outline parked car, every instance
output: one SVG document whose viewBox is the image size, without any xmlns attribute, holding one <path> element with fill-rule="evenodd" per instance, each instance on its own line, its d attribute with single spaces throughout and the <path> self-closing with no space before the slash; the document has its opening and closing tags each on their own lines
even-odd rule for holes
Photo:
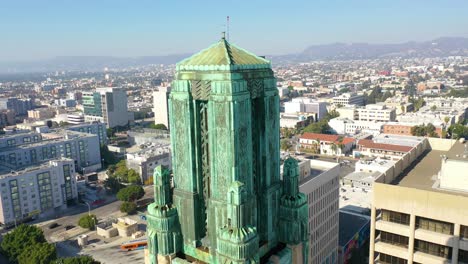
<svg viewBox="0 0 468 264">
<path fill-rule="evenodd" d="M 59 224 L 55 222 L 53 223 L 51 223 L 48 227 L 49 229 L 53 229 L 59 226 Z"/>
</svg>

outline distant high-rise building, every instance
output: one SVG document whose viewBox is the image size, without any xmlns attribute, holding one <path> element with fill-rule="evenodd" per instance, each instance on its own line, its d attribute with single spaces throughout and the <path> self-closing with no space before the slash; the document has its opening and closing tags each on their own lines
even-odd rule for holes
<svg viewBox="0 0 468 264">
<path fill-rule="evenodd" d="M 14 97 L 12 98 L 0 98 L 0 110 L 6 109 L 15 111 L 16 115 L 27 115 L 27 111 L 33 109 L 34 107 L 33 100 L 31 99 L 19 99 Z"/>
<path fill-rule="evenodd" d="M 118 126 L 123 126 L 127 125 L 130 119 L 130 115 L 128 111 L 126 91 L 120 88 L 110 87 L 98 88 L 97 87 L 96 92 L 84 92 L 82 98 L 85 117 L 85 121 L 99 121 L 105 123 L 109 129 Z"/>
<path fill-rule="evenodd" d="M 172 192 L 169 172 L 159 167 L 154 172 L 155 202 L 148 206 L 148 246 L 147 263 L 262 263 L 308 263 L 309 247 L 307 197 L 299 191 L 299 166 L 296 160 L 289 158 L 284 163 L 283 180 L 280 179 L 279 122 L 279 99 L 276 81 L 269 61 L 254 55 L 229 43 L 224 38 L 210 47 L 177 64 L 176 80 L 172 84 L 169 106 L 174 188 Z"/>
<path fill-rule="evenodd" d="M 170 87 L 165 87 L 161 86 L 158 91 L 154 91 L 153 94 L 153 113 L 154 111 L 155 124 L 164 124 L 168 129 L 169 127 L 169 113 L 168 102 L 169 96 L 171 89 Z"/>
</svg>

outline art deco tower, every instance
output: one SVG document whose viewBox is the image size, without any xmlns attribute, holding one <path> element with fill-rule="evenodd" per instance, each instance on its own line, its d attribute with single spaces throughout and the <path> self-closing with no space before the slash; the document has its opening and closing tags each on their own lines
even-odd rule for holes
<svg viewBox="0 0 468 264">
<path fill-rule="evenodd" d="M 169 107 L 174 188 L 171 197 L 157 200 L 148 207 L 149 263 L 184 263 L 197 260 L 206 263 L 260 263 L 273 259 L 301 263 L 307 260 L 307 216 L 306 201 L 293 186 L 283 187 L 283 182 L 280 178 L 279 141 L 279 99 L 274 75 L 269 61 L 254 55 L 229 43 L 223 37 L 219 42 L 177 64 L 176 80 L 172 84 Z M 155 172 L 156 195 L 168 193 L 159 186 L 167 186 L 160 170 Z M 287 182 L 295 182 L 297 162 L 288 164 Z M 297 197 L 301 198 L 291 203 L 284 201 Z M 294 234 L 294 238 L 289 238 L 287 234 Z"/>
</svg>

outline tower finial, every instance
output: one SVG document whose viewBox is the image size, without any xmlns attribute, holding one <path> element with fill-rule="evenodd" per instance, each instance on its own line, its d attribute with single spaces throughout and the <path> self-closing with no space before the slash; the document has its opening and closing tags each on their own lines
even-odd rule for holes
<svg viewBox="0 0 468 264">
<path fill-rule="evenodd" d="M 229 30 L 230 18 L 231 17 L 227 16 L 227 24 L 226 24 L 227 38 L 228 42 L 230 40 L 230 36 L 229 32 L 230 34 Z"/>
<path fill-rule="evenodd" d="M 224 40 L 226 36 L 226 32 L 225 31 L 221 32 L 222 34 L 222 39 Z"/>
</svg>

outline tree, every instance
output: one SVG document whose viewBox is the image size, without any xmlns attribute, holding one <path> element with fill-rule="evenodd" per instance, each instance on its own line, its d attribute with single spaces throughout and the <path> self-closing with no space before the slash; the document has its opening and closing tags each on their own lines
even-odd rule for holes
<svg viewBox="0 0 468 264">
<path fill-rule="evenodd" d="M 446 116 L 445 118 L 444 116 L 444 121 L 447 126 L 449 121 L 450 121 L 450 117 Z"/>
<path fill-rule="evenodd" d="M 432 107 L 430 108 L 432 112 L 436 111 L 437 107 L 436 105 L 432 105 L 434 106 L 430 106 Z"/>
<path fill-rule="evenodd" d="M 53 262 L 57 257 L 56 249 L 53 244 L 45 243 L 36 243 L 26 248 L 18 257 L 18 264 L 49 264 Z"/>
<path fill-rule="evenodd" d="M 94 260 L 92 257 L 88 256 L 76 256 L 78 257 L 61 258 L 57 260 L 56 260 L 54 264 L 101 264 L 101 262 Z"/>
<path fill-rule="evenodd" d="M 80 227 L 90 229 L 88 230 L 92 230 L 94 229 L 97 222 L 97 219 L 95 215 L 90 215 L 86 214 L 88 215 L 84 215 L 79 219 L 78 224 Z"/>
<path fill-rule="evenodd" d="M 332 149 L 333 154 L 336 154 L 337 152 L 338 147 L 337 146 L 335 143 L 332 143 L 330 147 L 331 151 Z"/>
<path fill-rule="evenodd" d="M 468 138 L 468 127 L 467 127 L 462 124 L 457 124 L 450 126 L 448 130 L 449 136 L 454 139 L 464 138 Z"/>
<path fill-rule="evenodd" d="M 128 202 L 135 201 L 143 197 L 145 193 L 143 188 L 141 186 L 133 185 L 122 189 L 118 192 L 116 196 L 118 200 Z"/>
<path fill-rule="evenodd" d="M 149 128 L 163 130 L 167 130 L 167 129 L 166 125 L 162 124 L 150 124 Z"/>
<path fill-rule="evenodd" d="M 280 145 L 281 149 L 285 151 L 289 151 L 291 148 L 292 147 L 290 141 L 287 139 L 283 139 L 282 141 L 281 139 Z"/>
<path fill-rule="evenodd" d="M 135 214 L 137 210 L 137 205 L 133 202 L 123 202 L 120 207 L 120 211 L 124 213 L 126 213 L 130 215 Z"/>
<path fill-rule="evenodd" d="M 41 229 L 32 225 L 28 225 L 22 224 L 11 232 L 5 235 L 1 244 L 1 248 L 2 250 L 12 263 L 16 263 L 19 256 L 25 249 L 25 248 L 38 243 L 42 243 L 46 242 L 45 238 Z"/>
<path fill-rule="evenodd" d="M 127 180 L 129 183 L 136 184 L 140 184 L 140 175 L 133 169 L 129 169 L 127 173 Z"/>
<path fill-rule="evenodd" d="M 122 187 L 122 186 L 118 180 L 117 178 L 113 177 L 109 177 L 104 181 L 104 185 L 111 193 L 116 194 Z"/>
</svg>

